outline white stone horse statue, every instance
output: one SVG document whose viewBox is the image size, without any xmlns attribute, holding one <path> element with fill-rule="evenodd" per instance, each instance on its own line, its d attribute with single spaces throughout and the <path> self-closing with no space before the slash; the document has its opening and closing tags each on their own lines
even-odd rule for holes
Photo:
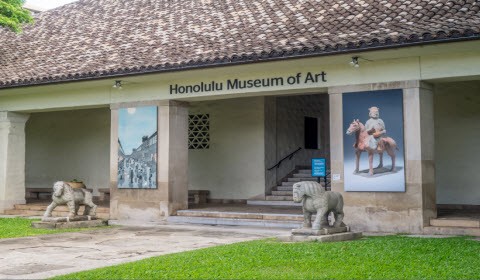
<svg viewBox="0 0 480 280">
<path fill-rule="evenodd" d="M 379 154 L 380 162 L 377 168 L 383 167 L 383 153 L 386 152 L 390 156 L 392 161 L 392 165 L 390 171 L 395 171 L 395 150 L 398 150 L 396 142 L 390 137 L 383 137 L 378 140 L 378 149 L 372 149 L 368 144 L 370 135 L 368 131 L 366 131 L 365 126 L 358 120 L 353 120 L 346 132 L 347 135 L 351 135 L 355 133 L 355 142 L 354 146 L 356 158 L 356 166 L 355 173 L 359 173 L 359 162 L 361 153 L 365 151 L 368 152 L 369 162 L 369 175 L 374 175 L 373 162 L 373 156 L 375 153 Z"/>
<path fill-rule="evenodd" d="M 97 207 L 92 201 L 92 193 L 84 188 L 72 188 L 67 182 L 59 181 L 55 183 L 54 182 L 52 198 L 52 203 L 48 206 L 44 215 L 44 221 L 48 220 L 48 217 L 52 217 L 52 211 L 59 205 L 67 205 L 69 212 L 69 219 L 77 216 L 80 205 L 85 205 L 84 216 L 88 215 L 95 216 Z"/>
<path fill-rule="evenodd" d="M 303 202 L 303 207 L 304 219 L 303 228 L 311 228 L 314 230 L 319 230 L 323 228 L 329 227 L 328 220 L 328 214 L 333 213 L 335 221 L 333 225 L 335 228 L 346 226 L 343 222 L 344 215 L 343 208 L 344 204 L 342 195 L 338 192 L 326 191 L 324 189 L 319 183 L 311 181 L 304 181 L 293 184 L 293 198 L 294 202 Z M 312 226 L 311 218 L 314 213 L 316 217 Z"/>
</svg>

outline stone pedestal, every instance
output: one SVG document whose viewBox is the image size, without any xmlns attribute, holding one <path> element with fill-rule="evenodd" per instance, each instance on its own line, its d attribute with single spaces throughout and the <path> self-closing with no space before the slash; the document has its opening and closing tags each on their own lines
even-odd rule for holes
<svg viewBox="0 0 480 280">
<path fill-rule="evenodd" d="M 44 217 L 41 222 L 32 222 L 32 228 L 38 228 L 49 229 L 82 228 L 95 227 L 107 225 L 106 221 L 98 219 L 94 216 L 76 216 L 71 218 L 67 217 Z"/>
<path fill-rule="evenodd" d="M 83 216 L 67 217 L 44 217 L 42 218 L 42 222 L 65 222 L 84 221 L 96 220 L 98 219 L 94 216 L 85 215 L 87 216 L 85 216 L 81 215 Z"/>
<path fill-rule="evenodd" d="M 333 227 L 323 228 L 319 230 L 307 229 L 303 228 L 299 229 L 293 229 L 290 236 L 283 237 L 279 237 L 279 241 L 292 242 L 303 242 L 308 241 L 327 242 L 344 241 L 360 239 L 362 236 L 362 232 L 350 232 L 349 226 L 335 228 Z"/>
</svg>

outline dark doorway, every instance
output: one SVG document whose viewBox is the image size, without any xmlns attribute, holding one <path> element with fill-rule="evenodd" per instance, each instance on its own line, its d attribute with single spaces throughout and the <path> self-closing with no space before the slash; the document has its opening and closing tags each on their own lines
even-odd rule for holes
<svg viewBox="0 0 480 280">
<path fill-rule="evenodd" d="M 304 137 L 305 141 L 305 149 L 318 149 L 318 118 L 309 117 L 305 117 L 304 120 L 304 128 L 305 133 Z"/>
</svg>

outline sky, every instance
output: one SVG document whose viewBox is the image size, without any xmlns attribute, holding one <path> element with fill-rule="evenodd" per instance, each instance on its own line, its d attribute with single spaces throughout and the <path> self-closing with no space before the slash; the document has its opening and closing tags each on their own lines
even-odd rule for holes
<svg viewBox="0 0 480 280">
<path fill-rule="evenodd" d="M 126 155 L 130 155 L 132 153 L 132 149 L 139 147 L 142 142 L 142 136 L 150 136 L 157 131 L 157 107 L 153 106 L 146 106 L 148 107 L 124 108 L 119 110 L 119 139 Z"/>
<path fill-rule="evenodd" d="M 34 6 L 42 8 L 47 10 L 50 9 L 69 3 L 77 1 L 78 0 L 27 0 L 26 3 Z"/>
</svg>

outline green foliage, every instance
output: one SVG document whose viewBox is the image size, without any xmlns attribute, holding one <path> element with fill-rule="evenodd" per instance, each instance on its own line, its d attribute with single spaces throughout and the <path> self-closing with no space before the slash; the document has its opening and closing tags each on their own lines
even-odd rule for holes
<svg viewBox="0 0 480 280">
<path fill-rule="evenodd" d="M 29 11 L 23 8 L 22 7 L 25 1 L 26 0 L 0 0 L 0 25 L 8 28 L 16 32 L 21 31 L 21 23 L 29 23 L 33 21 Z"/>
<path fill-rule="evenodd" d="M 461 237 L 451 238 L 417 238 L 402 236 L 388 236 L 386 237 L 369 237 L 358 241 L 331 243 L 282 243 L 271 240 L 253 241 L 161 256 L 130 263 L 62 276 L 54 279 L 367 279 L 477 279 L 480 274 L 480 242 Z"/>
<path fill-rule="evenodd" d="M 36 235 L 49 234 L 59 233 L 66 232 L 74 232 L 93 229 L 94 228 L 80 229 L 36 229 L 31 227 L 31 222 L 36 220 L 29 219 L 23 218 L 0 218 L 0 238 L 10 238 L 32 236 Z"/>
</svg>

